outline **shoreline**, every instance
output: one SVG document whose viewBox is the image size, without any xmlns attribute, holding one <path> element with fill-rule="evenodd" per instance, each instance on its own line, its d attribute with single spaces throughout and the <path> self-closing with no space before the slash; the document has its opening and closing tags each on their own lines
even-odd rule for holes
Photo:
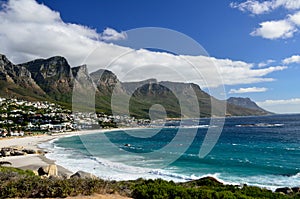
<svg viewBox="0 0 300 199">
<path fill-rule="evenodd" d="M 52 140 L 59 139 L 65 137 L 84 135 L 98 133 L 102 133 L 116 131 L 121 130 L 138 129 L 140 128 L 117 128 L 115 129 L 105 129 L 89 130 L 77 131 L 62 133 L 58 133 L 50 135 L 39 135 L 33 136 L 17 137 L 0 139 L 0 148 L 8 147 L 12 147 L 16 146 L 34 150 L 40 153 L 35 154 L 29 154 L 21 156 L 0 157 L 0 161 L 6 161 L 11 163 L 11 165 L 4 165 L 6 166 L 18 168 L 26 170 L 26 169 L 33 170 L 37 170 L 41 167 L 51 165 L 57 165 L 59 175 L 60 174 L 69 176 L 75 173 L 57 164 L 56 161 L 48 158 L 44 155 L 48 152 L 46 148 L 39 147 L 40 144 L 52 141 Z"/>
<path fill-rule="evenodd" d="M 21 156 L 0 157 L 0 161 L 5 161 L 10 162 L 13 164 L 8 166 L 27 170 L 25 169 L 33 170 L 37 170 L 41 167 L 51 165 L 56 165 L 58 170 L 59 175 L 64 176 L 70 176 L 79 170 L 72 169 L 68 170 L 68 169 L 58 164 L 57 164 L 56 160 L 47 157 L 46 154 L 50 151 L 46 148 L 41 148 L 39 144 L 47 143 L 59 139 L 66 137 L 70 137 L 84 135 L 99 133 L 104 133 L 117 131 L 124 130 L 124 131 L 129 130 L 133 130 L 146 129 L 143 127 L 131 127 L 129 128 L 123 127 L 119 128 L 107 129 L 87 130 L 77 131 L 61 133 L 57 133 L 50 135 L 40 135 L 21 137 L 15 137 L 0 139 L 0 148 L 6 147 L 21 146 L 27 149 L 33 149 L 37 151 L 43 151 L 44 153 L 33 154 Z M 232 182 L 226 182 L 213 175 L 209 174 L 200 177 L 212 177 L 225 184 L 237 185 L 241 185 L 240 183 Z M 247 184 L 249 185 L 267 189 L 270 190 L 275 191 L 276 188 L 280 188 L 284 186 L 272 187 L 259 185 Z"/>
</svg>

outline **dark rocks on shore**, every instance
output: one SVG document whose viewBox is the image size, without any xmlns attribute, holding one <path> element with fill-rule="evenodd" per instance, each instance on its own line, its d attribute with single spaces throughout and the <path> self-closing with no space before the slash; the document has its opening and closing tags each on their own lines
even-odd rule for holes
<svg viewBox="0 0 300 199">
<path fill-rule="evenodd" d="M 78 171 L 72 175 L 69 175 L 65 173 L 59 172 L 59 171 L 58 167 L 54 164 L 50 165 L 41 167 L 37 170 L 34 171 L 35 174 L 43 178 L 58 178 L 65 179 L 74 178 L 87 179 L 85 178 L 92 179 L 98 179 L 98 177 L 90 173 L 82 171 Z"/>
<path fill-rule="evenodd" d="M 58 170 L 56 165 L 47 165 L 49 166 L 40 167 L 37 172 L 38 172 L 39 177 L 40 176 L 51 177 L 57 177 L 58 175 Z"/>
<path fill-rule="evenodd" d="M 292 190 L 294 193 L 300 193 L 300 187 L 293 187 Z"/>
<path fill-rule="evenodd" d="M 94 175 L 93 174 L 82 171 L 77 171 L 76 173 L 70 176 L 70 178 L 87 178 L 96 179 L 99 178 Z"/>
<path fill-rule="evenodd" d="M 18 156 L 22 156 L 28 154 L 35 154 L 38 152 L 32 149 L 26 149 L 22 147 L 16 146 L 14 147 L 5 147 L 0 149 L 0 157 Z"/>
<path fill-rule="evenodd" d="M 22 151 L 28 154 L 35 154 L 38 152 L 32 149 L 23 149 Z"/>
<path fill-rule="evenodd" d="M 292 187 L 294 188 L 287 187 L 283 187 L 281 188 L 277 188 L 275 191 L 275 192 L 284 194 L 288 195 L 296 193 L 299 193 L 300 189 L 300 187 Z"/>
<path fill-rule="evenodd" d="M 7 161 L 0 161 L 0 166 L 5 165 L 12 165 L 12 163 Z"/>
</svg>

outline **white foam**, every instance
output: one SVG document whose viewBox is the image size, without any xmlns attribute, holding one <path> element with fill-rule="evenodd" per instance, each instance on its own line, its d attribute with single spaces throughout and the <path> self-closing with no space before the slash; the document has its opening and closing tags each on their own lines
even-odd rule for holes
<svg viewBox="0 0 300 199">
<path fill-rule="evenodd" d="M 59 147 L 52 141 L 50 142 L 41 144 L 41 147 L 45 148 L 49 151 L 46 155 L 47 158 L 55 160 L 56 164 L 60 165 L 73 172 L 80 170 L 91 173 L 103 179 L 112 180 L 134 180 L 140 178 L 151 179 L 155 179 L 159 178 L 167 180 L 172 180 L 175 182 L 181 182 L 188 181 L 210 176 L 215 178 L 225 184 L 230 184 L 239 185 L 246 184 L 266 188 L 274 191 L 276 188 L 283 187 L 292 187 L 300 185 L 300 172 L 292 176 L 274 175 L 239 176 L 235 176 L 231 174 L 222 173 L 200 174 L 189 174 L 189 175 L 180 173 L 180 168 L 175 167 L 171 167 L 167 169 L 153 169 L 140 166 L 133 166 L 122 163 L 112 159 L 106 159 L 97 157 L 93 157 L 79 153 L 73 150 Z M 144 161 L 146 162 L 141 161 L 141 157 L 138 156 L 134 158 L 130 158 L 131 161 L 135 159 L 139 161 L 139 165 L 146 165 L 150 162 Z M 240 161 L 247 162 L 247 159 Z"/>
<path fill-rule="evenodd" d="M 239 127 L 280 127 L 284 126 L 284 124 L 278 123 L 274 124 L 266 123 L 258 123 L 254 124 L 239 124 L 234 126 Z"/>
</svg>

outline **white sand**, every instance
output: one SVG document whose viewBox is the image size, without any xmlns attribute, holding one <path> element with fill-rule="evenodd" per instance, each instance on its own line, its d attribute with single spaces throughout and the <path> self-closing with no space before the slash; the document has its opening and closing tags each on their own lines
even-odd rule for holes
<svg viewBox="0 0 300 199">
<path fill-rule="evenodd" d="M 119 128 L 115 129 L 100 129 L 96 130 L 78 131 L 73 132 L 61 133 L 50 135 L 41 135 L 35 136 L 17 137 L 0 139 L 0 148 L 6 147 L 19 146 L 23 147 L 26 149 L 42 150 L 37 146 L 42 143 L 50 141 L 57 138 L 74 135 L 79 135 L 103 132 L 107 132 L 112 131 L 121 130 L 138 129 L 136 128 Z M 7 161 L 12 163 L 12 167 L 25 169 L 29 169 L 36 170 L 42 166 L 45 166 L 51 164 L 55 164 L 55 161 L 47 159 L 43 154 L 35 154 L 31 155 L 20 156 L 4 157 L 0 157 L 0 161 Z M 71 172 L 62 167 L 58 166 L 61 173 L 71 174 L 69 173 Z M 4 165 L 7 166 L 9 165 Z"/>
<path fill-rule="evenodd" d="M 89 131 L 80 131 L 64 133 L 57 134 L 51 135 L 41 135 L 35 136 L 17 137 L 0 139 L 0 148 L 6 147 L 19 146 L 23 147 L 26 149 L 42 150 L 37 146 L 42 143 L 50 141 L 54 139 L 72 135 L 79 135 L 92 133 L 108 131 L 106 130 L 93 130 Z M 55 164 L 55 161 L 50 160 L 46 158 L 43 154 L 30 154 L 32 155 L 18 156 L 2 157 L 1 156 L 0 161 L 7 161 L 13 164 L 9 166 L 11 166 L 17 168 L 37 170 L 38 168 L 51 164 Z M 59 170 L 64 173 L 70 174 L 71 173 L 67 170 L 59 166 Z M 8 166 L 10 165 L 6 165 L 4 166 Z"/>
</svg>

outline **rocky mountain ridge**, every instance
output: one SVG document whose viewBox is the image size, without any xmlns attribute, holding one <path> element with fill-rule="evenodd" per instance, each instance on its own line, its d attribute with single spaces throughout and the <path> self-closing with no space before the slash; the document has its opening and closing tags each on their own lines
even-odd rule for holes
<svg viewBox="0 0 300 199">
<path fill-rule="evenodd" d="M 0 96 L 5 97 L 12 97 L 23 98 L 29 100 L 46 100 L 56 102 L 71 108 L 73 93 L 75 87 L 81 96 L 93 95 L 95 99 L 95 108 L 99 111 L 112 114 L 111 106 L 112 96 L 121 99 L 128 99 L 129 103 L 128 107 L 130 116 L 149 118 L 149 111 L 153 105 L 158 104 L 163 106 L 168 117 L 199 117 L 222 116 L 226 115 L 231 116 L 264 115 L 271 113 L 262 109 L 249 99 L 244 105 L 240 100 L 228 99 L 229 103 L 217 99 L 204 92 L 198 85 L 190 83 L 168 82 L 169 81 L 159 82 L 153 79 L 137 82 L 121 82 L 115 74 L 110 71 L 102 69 L 90 74 L 89 73 L 86 65 L 71 67 L 65 57 L 57 56 L 46 59 L 39 59 L 17 65 L 14 64 L 7 59 L 5 55 L 0 55 Z M 125 104 L 119 103 L 116 108 L 120 114 L 127 113 Z M 197 105 L 200 111 L 200 115 L 196 110 Z M 228 108 L 224 114 L 224 107 Z M 213 104 L 214 112 L 211 108 Z M 80 103 L 84 104 L 84 100 Z"/>
</svg>

